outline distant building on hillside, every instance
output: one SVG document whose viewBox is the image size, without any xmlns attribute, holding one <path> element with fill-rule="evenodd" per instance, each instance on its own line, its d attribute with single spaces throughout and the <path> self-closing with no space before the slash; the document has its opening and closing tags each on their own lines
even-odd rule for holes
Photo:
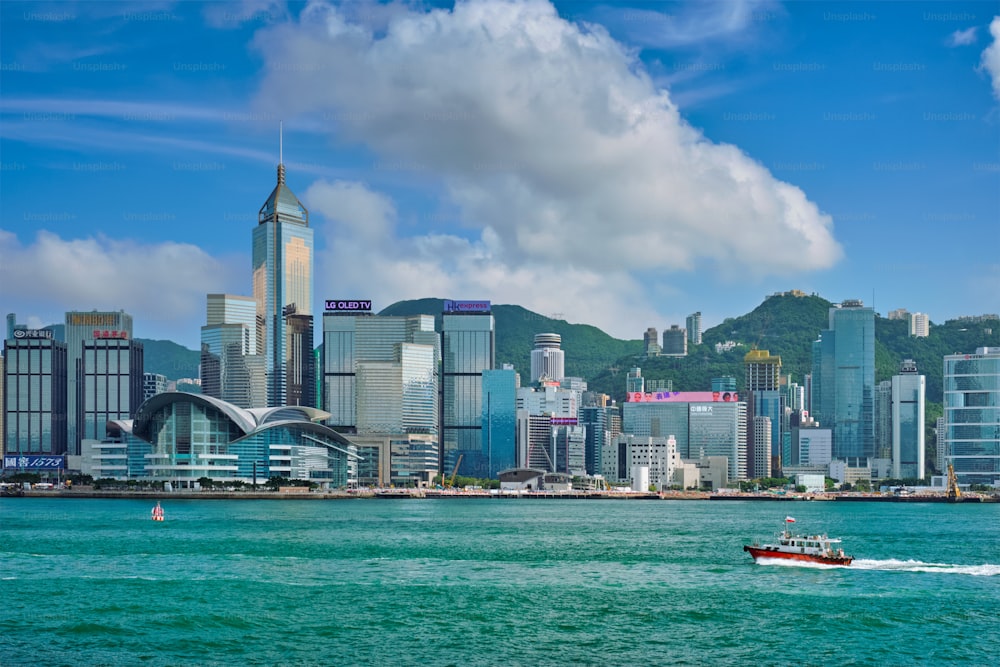
<svg viewBox="0 0 1000 667">
<path fill-rule="evenodd" d="M 658 338 L 658 332 L 656 328 L 650 326 L 643 335 L 645 355 L 648 357 L 652 357 L 659 356 L 661 352 L 661 347 Z"/>
<path fill-rule="evenodd" d="M 663 331 L 663 343 L 661 352 L 663 356 L 671 356 L 678 357 L 687 355 L 687 334 L 685 329 L 681 328 L 677 325 L 671 325 L 670 329 Z"/>
<path fill-rule="evenodd" d="M 702 344 L 702 315 L 700 311 L 689 315 L 686 319 L 686 326 L 688 341 L 692 344 L 698 345 Z"/>
</svg>

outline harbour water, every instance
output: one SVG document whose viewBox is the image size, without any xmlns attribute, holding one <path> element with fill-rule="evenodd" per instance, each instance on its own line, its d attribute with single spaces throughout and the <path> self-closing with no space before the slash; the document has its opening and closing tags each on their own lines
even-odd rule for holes
<svg viewBox="0 0 1000 667">
<path fill-rule="evenodd" d="M 165 522 L 152 522 L 149 500 L 0 498 L 0 665 L 735 665 L 995 665 L 1000 651 L 1000 504 L 975 505 L 809 502 L 433 499 L 310 501 L 284 500 L 164 500 Z M 754 564 L 741 545 L 781 530 L 786 513 L 794 515 L 799 531 L 842 537 L 845 550 L 857 558 L 851 567 Z"/>
</svg>

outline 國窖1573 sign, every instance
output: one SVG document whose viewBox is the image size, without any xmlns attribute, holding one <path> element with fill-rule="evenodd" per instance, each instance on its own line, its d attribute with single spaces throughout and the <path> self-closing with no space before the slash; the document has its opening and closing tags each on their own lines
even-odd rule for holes
<svg viewBox="0 0 1000 667">
<path fill-rule="evenodd" d="M 325 310 L 329 312 L 334 312 L 371 311 L 372 307 L 372 300 L 325 300 Z"/>
<path fill-rule="evenodd" d="M 3 460 L 3 468 L 10 469 L 44 470 L 61 469 L 65 469 L 65 458 L 61 456 L 19 455 L 4 455 Z"/>
</svg>

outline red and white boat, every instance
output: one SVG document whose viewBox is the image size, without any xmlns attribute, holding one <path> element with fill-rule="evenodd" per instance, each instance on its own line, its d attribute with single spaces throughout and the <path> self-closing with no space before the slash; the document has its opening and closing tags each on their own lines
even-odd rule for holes
<svg viewBox="0 0 1000 667">
<path fill-rule="evenodd" d="M 796 522 L 793 517 L 785 517 L 786 529 L 777 534 L 777 539 L 772 543 L 745 545 L 743 550 L 750 553 L 756 563 L 761 559 L 778 559 L 844 566 L 851 565 L 854 557 L 845 555 L 843 549 L 838 546 L 841 540 L 822 535 L 803 535 L 793 534 L 788 528 L 788 524 Z"/>
</svg>

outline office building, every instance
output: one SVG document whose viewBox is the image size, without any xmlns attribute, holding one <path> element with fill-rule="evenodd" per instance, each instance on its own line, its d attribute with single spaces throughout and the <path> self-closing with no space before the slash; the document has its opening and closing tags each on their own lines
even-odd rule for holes
<svg viewBox="0 0 1000 667">
<path fill-rule="evenodd" d="M 482 451 L 486 464 L 487 478 L 498 479 L 500 471 L 514 468 L 518 466 L 516 441 L 517 423 L 517 402 L 518 380 L 517 373 L 510 364 L 501 369 L 492 369 L 484 370 L 482 376 L 483 390 L 482 430 L 483 436 Z"/>
<path fill-rule="evenodd" d="M 548 380 L 562 380 L 565 376 L 565 356 L 564 351 L 560 349 L 561 341 L 561 335 L 553 333 L 543 333 L 534 335 L 534 348 L 531 352 L 530 361 L 530 383 L 536 383 Z"/>
<path fill-rule="evenodd" d="M 356 431 L 360 434 L 402 434 L 407 433 L 437 435 L 438 421 L 437 347 L 433 345 L 401 342 L 393 346 L 393 357 L 392 361 L 358 360 L 355 366 L 357 405 Z"/>
<path fill-rule="evenodd" d="M 678 451 L 682 459 L 702 459 L 709 456 L 727 456 L 729 480 L 747 480 L 747 404 L 734 394 L 706 392 L 677 392 L 644 395 L 629 394 L 627 402 L 623 405 L 622 433 L 645 437 L 666 437 L 672 435 L 676 438 Z"/>
<path fill-rule="evenodd" d="M 946 457 L 944 468 L 951 463 L 961 484 L 1000 485 L 1000 347 L 980 347 L 972 354 L 957 354 L 944 356 L 944 430 Z"/>
<path fill-rule="evenodd" d="M 627 373 L 626 380 L 626 393 L 643 393 L 645 390 L 645 384 L 639 367 L 634 367 Z"/>
<path fill-rule="evenodd" d="M 445 300 L 443 308 L 441 342 L 442 368 L 441 439 L 441 471 L 452 470 L 462 455 L 459 475 L 470 475 L 475 452 L 481 452 L 482 445 L 483 371 L 495 369 L 495 324 L 489 301 L 457 301 Z M 467 453 L 471 464 L 465 463 Z"/>
<path fill-rule="evenodd" d="M 80 404 L 81 396 L 78 384 L 78 368 L 82 358 L 84 341 L 107 339 L 118 339 L 131 340 L 133 336 L 133 321 L 131 316 L 123 311 L 71 311 L 66 313 L 64 333 L 67 350 L 68 393 L 67 402 L 67 452 L 72 455 L 79 455 L 81 438 L 78 432 L 77 419 L 81 408 Z"/>
<path fill-rule="evenodd" d="M 80 398 L 77 409 L 78 437 L 82 440 L 101 440 L 105 438 L 108 421 L 131 419 L 143 400 L 143 366 L 144 352 L 142 344 L 134 340 L 118 338 L 104 338 L 83 341 L 81 362 L 77 368 L 77 384 Z"/>
<path fill-rule="evenodd" d="M 5 470 L 56 470 L 65 468 L 65 457 L 68 453 L 67 425 L 66 420 L 68 396 L 68 360 L 67 345 L 52 338 L 52 331 L 20 329 L 12 331 L 12 337 L 4 341 L 3 368 L 3 408 L 5 429 L 3 437 L 4 466 Z"/>
<path fill-rule="evenodd" d="M 748 460 L 749 465 L 748 476 L 752 478 L 764 478 L 772 476 L 771 436 L 772 426 L 770 417 L 757 415 L 752 418 L 753 432 L 751 455 Z"/>
<path fill-rule="evenodd" d="M 812 411 L 818 422 L 833 429 L 833 455 L 835 459 L 850 458 L 873 458 L 875 454 L 874 426 L 875 378 L 874 349 L 874 311 L 859 300 L 849 300 L 829 310 L 829 329 L 822 331 L 819 340 L 813 343 L 812 380 L 813 384 Z"/>
<path fill-rule="evenodd" d="M 258 222 L 252 233 L 252 287 L 256 308 L 257 348 L 264 356 L 268 406 L 286 405 L 290 394 L 301 403 L 313 392 L 300 386 L 303 382 L 312 381 L 314 370 L 300 366 L 313 364 L 313 355 L 297 348 L 304 342 L 295 338 L 306 328 L 311 329 L 313 294 L 313 231 L 309 226 L 309 213 L 286 184 L 284 166 L 279 156 L 276 186 L 259 211 Z"/>
<path fill-rule="evenodd" d="M 925 377 L 918 373 L 917 366 L 913 360 L 907 359 L 902 362 L 899 374 L 892 377 L 891 384 L 892 416 L 892 435 L 891 442 L 892 476 L 897 479 L 923 479 L 925 475 Z"/>
<path fill-rule="evenodd" d="M 152 373 L 147 372 L 143 374 L 143 401 L 147 400 L 157 394 L 167 391 L 168 382 L 166 376 L 162 374 Z"/>
<path fill-rule="evenodd" d="M 744 356 L 745 378 L 745 395 L 748 405 L 748 419 L 752 425 L 756 417 L 766 417 L 769 421 L 767 448 L 770 452 L 770 461 L 765 467 L 768 471 L 768 475 L 763 475 L 756 468 L 749 472 L 754 477 L 764 477 L 780 471 L 782 466 L 783 431 L 785 399 L 781 384 L 781 374 L 782 364 L 780 356 L 770 354 L 768 350 L 753 349 Z M 748 458 L 750 462 L 755 464 L 761 449 L 755 438 L 764 431 L 752 428 L 748 432 L 749 448 L 752 453 Z"/>
<path fill-rule="evenodd" d="M 732 377 L 718 377 L 711 379 L 711 390 L 714 392 L 736 392 L 737 390 L 736 378 Z"/>
<path fill-rule="evenodd" d="M 258 349 L 256 301 L 251 297 L 222 294 L 207 294 L 206 325 L 201 328 L 201 344 L 200 377 L 203 394 L 215 397 L 243 408 L 267 407 L 267 382 L 264 357 Z"/>
<path fill-rule="evenodd" d="M 878 383 L 875 391 L 874 414 L 874 439 L 875 455 L 879 458 L 891 458 L 893 433 L 892 422 L 893 409 L 892 380 L 885 380 Z"/>
<path fill-rule="evenodd" d="M 686 328 L 688 340 L 691 344 L 699 345 L 702 344 L 702 315 L 700 311 L 689 315 L 686 319 Z"/>
<path fill-rule="evenodd" d="M 628 483 L 634 491 L 647 492 L 650 484 L 658 490 L 666 490 L 675 483 L 674 472 L 682 463 L 674 438 L 662 437 L 636 436 L 629 434 L 620 434 L 605 447 L 605 466 L 600 472 L 604 477 L 618 483 Z M 638 468 L 648 471 L 647 479 L 639 480 L 643 475 L 637 473 Z"/>
<path fill-rule="evenodd" d="M 661 354 L 665 356 L 686 356 L 687 352 L 687 335 L 686 330 L 675 325 L 671 325 L 671 327 L 663 332 L 663 341 Z"/>
</svg>

